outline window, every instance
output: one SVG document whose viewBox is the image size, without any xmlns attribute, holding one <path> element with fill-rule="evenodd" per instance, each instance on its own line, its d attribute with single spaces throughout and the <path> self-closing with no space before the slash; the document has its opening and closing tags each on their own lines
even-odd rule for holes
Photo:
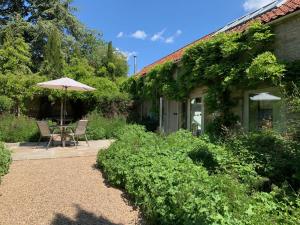
<svg viewBox="0 0 300 225">
<path fill-rule="evenodd" d="M 262 92 L 260 93 L 255 93 L 249 94 L 249 131 L 255 131 L 263 129 L 274 129 L 280 131 L 283 127 L 283 123 L 282 102 L 280 97 L 273 93 Z"/>
</svg>

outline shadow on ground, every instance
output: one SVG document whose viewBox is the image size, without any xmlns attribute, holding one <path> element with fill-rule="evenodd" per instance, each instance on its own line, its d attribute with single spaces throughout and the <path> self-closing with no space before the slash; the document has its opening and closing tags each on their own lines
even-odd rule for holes
<svg viewBox="0 0 300 225">
<path fill-rule="evenodd" d="M 108 219 L 101 216 L 98 216 L 83 209 L 80 206 L 76 205 L 75 206 L 77 209 L 77 213 L 75 219 L 73 219 L 69 218 L 62 214 L 56 214 L 55 217 L 51 223 L 51 225 L 123 225 L 121 224 L 117 224 L 110 221 Z"/>
<path fill-rule="evenodd" d="M 121 190 L 123 192 L 125 191 L 121 189 L 120 188 L 110 184 L 110 183 L 107 178 L 107 177 L 103 171 L 98 167 L 97 163 L 95 163 L 92 167 L 92 169 L 98 171 L 100 176 L 102 176 L 104 179 L 104 183 L 105 187 L 109 188 L 113 188 Z"/>
<path fill-rule="evenodd" d="M 119 187 L 113 185 L 109 182 L 107 177 L 103 171 L 98 167 L 97 163 L 95 163 L 92 167 L 93 170 L 96 170 L 100 173 L 98 174 L 104 178 L 104 183 L 105 187 L 110 188 L 114 188 L 120 190 L 122 192 L 121 196 L 123 200 L 127 205 L 132 207 L 135 210 L 139 210 L 139 208 L 133 204 L 131 203 L 133 202 L 129 195 L 125 192 L 127 191 Z M 137 224 L 141 225 L 142 224 L 147 224 L 146 220 L 143 217 L 141 213 L 139 213 L 139 220 Z"/>
</svg>

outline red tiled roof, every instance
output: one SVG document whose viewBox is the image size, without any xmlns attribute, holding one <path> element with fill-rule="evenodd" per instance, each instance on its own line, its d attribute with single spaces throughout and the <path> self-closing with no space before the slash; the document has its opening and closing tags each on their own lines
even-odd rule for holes
<svg viewBox="0 0 300 225">
<path fill-rule="evenodd" d="M 277 7 L 273 8 L 272 8 L 268 11 L 253 18 L 243 23 L 233 27 L 225 31 L 241 31 L 245 30 L 251 21 L 255 20 L 259 20 L 263 23 L 269 23 L 279 18 L 290 14 L 300 9 L 300 0 L 287 0 L 282 4 Z M 142 75 L 143 76 L 147 74 L 152 68 L 163 63 L 171 61 L 175 62 L 179 60 L 180 60 L 183 55 L 185 50 L 193 45 L 198 43 L 209 38 L 214 34 L 217 32 L 214 32 L 201 38 L 191 43 L 159 60 L 143 68 L 138 74 Z"/>
</svg>

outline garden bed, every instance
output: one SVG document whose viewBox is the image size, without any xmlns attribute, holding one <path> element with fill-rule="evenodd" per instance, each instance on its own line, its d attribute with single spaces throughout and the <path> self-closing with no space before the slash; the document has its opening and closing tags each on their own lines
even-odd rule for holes
<svg viewBox="0 0 300 225">
<path fill-rule="evenodd" d="M 28 142 L 37 142 L 39 138 L 39 131 L 36 123 L 36 119 L 27 117 L 23 115 L 18 117 L 10 114 L 2 114 L 0 117 L 0 141 L 9 143 Z M 90 113 L 87 117 L 88 121 L 89 121 L 87 129 L 87 136 L 89 140 L 115 139 L 117 131 L 126 125 L 126 119 L 122 117 L 112 118 L 107 118 L 98 113 L 94 112 L 95 113 Z M 53 122 L 49 121 L 50 125 Z M 76 126 L 76 124 L 73 125 Z"/>
<path fill-rule="evenodd" d="M 236 150 L 230 149 L 242 147 L 237 145 L 217 145 L 210 143 L 208 139 L 194 137 L 188 132 L 180 131 L 167 137 L 161 137 L 155 134 L 146 132 L 141 126 L 132 125 L 117 134 L 118 140 L 106 151 L 99 152 L 98 159 L 98 166 L 102 169 L 110 183 L 125 190 L 131 197 L 133 202 L 140 207 L 146 219 L 152 224 L 178 224 L 182 225 L 203 224 L 297 224 L 300 214 L 300 200 L 295 191 L 290 193 L 286 187 L 290 184 L 283 182 L 269 185 L 271 190 L 264 190 L 265 181 L 273 182 L 272 178 L 267 177 L 268 173 L 262 174 L 256 159 L 250 160 L 244 155 L 236 154 Z M 290 176 L 294 176 L 300 171 L 296 171 Z M 266 151 L 261 153 L 267 158 Z"/>
</svg>

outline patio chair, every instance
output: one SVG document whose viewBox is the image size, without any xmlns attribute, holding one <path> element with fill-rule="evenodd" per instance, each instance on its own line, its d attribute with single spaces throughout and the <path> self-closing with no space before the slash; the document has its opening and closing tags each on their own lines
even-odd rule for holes
<svg viewBox="0 0 300 225">
<path fill-rule="evenodd" d="M 59 136 L 59 134 L 52 132 L 51 132 L 49 127 L 47 121 L 37 121 L 37 125 L 39 129 L 40 133 L 40 137 L 38 142 L 38 146 L 39 145 L 42 138 L 49 138 L 49 141 L 46 147 L 47 151 L 49 147 L 52 142 L 53 142 L 54 138 L 54 137 Z"/>
<path fill-rule="evenodd" d="M 72 132 L 68 134 L 73 140 L 77 148 L 79 141 L 78 143 L 79 137 L 85 136 L 85 140 L 88 146 L 89 146 L 89 143 L 86 135 L 86 131 L 88 122 L 88 120 L 79 120 L 77 123 L 77 125 L 74 132 Z"/>
</svg>

